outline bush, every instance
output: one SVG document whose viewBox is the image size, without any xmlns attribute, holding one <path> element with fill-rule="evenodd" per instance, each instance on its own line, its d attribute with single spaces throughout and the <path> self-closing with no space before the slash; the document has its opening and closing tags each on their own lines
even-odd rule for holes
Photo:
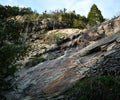
<svg viewBox="0 0 120 100">
<path fill-rule="evenodd" d="M 70 98 L 74 98 L 74 100 L 119 100 L 120 98 L 120 80 L 112 76 L 100 76 L 92 78 L 87 78 L 82 80 L 78 82 L 71 88 L 64 93 L 62 94 L 65 96 L 65 100 L 73 100 Z"/>
<path fill-rule="evenodd" d="M 54 32 L 56 33 L 50 33 L 50 34 L 46 36 L 45 41 L 49 44 L 58 44 L 65 38 L 66 34 L 67 33 L 58 32 Z"/>
<path fill-rule="evenodd" d="M 14 75 L 15 72 L 17 68 L 16 64 L 15 64 L 18 60 L 23 58 L 28 52 L 28 48 L 29 46 L 25 43 L 22 42 L 22 38 L 20 34 L 20 31 L 22 27 L 19 22 L 18 22 L 15 20 L 0 20 L 0 87 L 1 85 L 0 90 L 0 96 L 2 92 L 8 89 L 8 91 L 10 87 L 10 83 L 6 81 L 5 82 L 5 78 L 6 78 L 11 75 L 11 76 Z"/>
<path fill-rule="evenodd" d="M 15 70 L 16 69 L 14 65 L 16 61 L 22 58 L 26 55 L 28 51 L 27 52 L 28 48 L 28 45 L 24 43 L 22 43 L 22 38 L 20 34 L 20 31 L 22 27 L 16 20 L 5 20 L 7 21 L 2 21 L 0 24 L 0 77 L 2 76 L 6 77 L 6 76 L 14 74 Z"/>
</svg>

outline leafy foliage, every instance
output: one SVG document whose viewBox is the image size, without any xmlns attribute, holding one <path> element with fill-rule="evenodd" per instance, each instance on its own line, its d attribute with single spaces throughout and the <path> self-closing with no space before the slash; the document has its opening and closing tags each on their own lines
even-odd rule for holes
<svg viewBox="0 0 120 100">
<path fill-rule="evenodd" d="M 119 99 L 120 95 L 120 80 L 118 78 L 111 76 L 99 76 L 97 77 L 84 79 L 75 84 L 73 87 L 66 91 L 63 95 L 65 95 L 65 100 L 73 100 L 73 99 L 70 98 L 74 98 L 74 100 L 115 100 L 119 100 L 120 98 Z"/>
<path fill-rule="evenodd" d="M 72 28 L 73 27 L 74 28 L 78 28 L 82 29 L 86 28 L 87 23 L 87 19 L 83 16 L 79 16 L 78 14 L 78 19 L 74 19 L 73 22 Z"/>
<path fill-rule="evenodd" d="M 1 87 L 0 89 L 0 93 L 5 90 L 8 89 L 10 84 L 6 81 L 4 79 L 10 75 L 13 75 L 16 70 L 17 69 L 15 64 L 17 60 L 21 59 L 26 55 L 28 51 L 28 47 L 29 47 L 28 45 L 22 42 L 22 38 L 20 34 L 20 31 L 22 27 L 16 20 L 1 20 L 0 27 L 0 83 Z"/>
<path fill-rule="evenodd" d="M 83 29 L 83 26 L 85 28 L 87 24 L 87 18 L 85 16 L 81 16 L 81 15 L 75 13 L 75 11 L 70 12 L 62 13 L 61 16 L 63 22 L 67 23 L 67 27 L 74 28 L 78 28 Z"/>
<path fill-rule="evenodd" d="M 14 7 L 7 5 L 9 6 L 6 6 L 0 5 L 0 19 L 2 19 L 14 16 L 28 14 L 32 14 L 37 12 L 32 11 L 32 9 L 30 7 L 26 8 L 24 8 L 26 7 L 22 8 L 16 6 L 12 6 Z"/>
<path fill-rule="evenodd" d="M 27 48 L 27 47 L 28 46 L 23 43 L 22 43 L 21 39 L 22 41 L 21 37 L 22 38 L 20 34 L 20 29 L 23 27 L 15 20 L 8 20 L 6 21 L 1 21 L 0 28 L 0 55 L 1 53 L 0 58 L 0 70 L 1 68 L 0 76 L 3 75 L 7 75 L 9 70 L 9 66 L 10 66 L 15 63 L 15 61 L 22 58 L 22 56 L 24 56 L 26 52 Z"/>
<path fill-rule="evenodd" d="M 86 28 L 87 22 L 87 18 L 85 16 L 81 16 L 81 15 L 75 13 L 75 11 L 71 11 L 67 12 L 67 9 L 62 9 L 64 10 L 56 10 L 49 13 L 46 12 L 48 11 L 43 12 L 43 14 L 40 14 L 35 16 L 35 14 L 23 15 L 28 17 L 27 18 L 31 19 L 35 19 L 40 20 L 50 18 L 52 21 L 53 25 L 53 29 L 60 28 L 62 27 L 58 27 L 60 26 L 65 26 L 63 27 L 62 28 L 67 28 L 65 27 L 70 28 L 80 28 L 81 29 Z"/>
<path fill-rule="evenodd" d="M 24 16 L 22 17 L 32 20 L 30 21 L 40 20 L 48 18 L 51 18 L 53 21 L 53 29 L 57 28 L 61 28 L 59 26 L 61 25 L 57 25 L 57 22 L 59 22 L 63 25 L 62 26 L 69 28 L 78 28 L 82 29 L 87 27 L 87 23 L 88 24 L 91 26 L 97 25 L 96 24 L 104 21 L 104 19 L 101 13 L 101 12 L 95 4 L 91 7 L 91 9 L 88 15 L 88 18 L 84 17 L 86 16 L 82 16 L 79 14 L 75 14 L 77 13 L 73 10 L 68 12 L 66 8 L 65 8 L 62 10 L 57 10 L 49 12 L 48 13 L 46 9 L 43 13 L 44 14 L 38 14 L 37 11 L 32 11 L 31 7 L 25 8 L 26 7 L 22 8 L 14 6 L 13 7 L 9 6 L 4 6 L 0 5 L 0 19 L 2 19 L 15 16 L 19 15 Z"/>
<path fill-rule="evenodd" d="M 100 10 L 98 9 L 97 5 L 93 4 L 91 8 L 89 13 L 88 14 L 88 24 L 91 26 L 97 25 L 96 24 L 104 21 L 104 19 L 102 15 Z"/>
<path fill-rule="evenodd" d="M 50 33 L 50 34 L 46 36 L 45 41 L 46 42 L 49 44 L 56 44 L 54 43 L 59 44 L 59 42 L 61 42 L 64 38 L 66 34 L 67 33 L 58 32 L 54 32 L 56 33 Z"/>
</svg>

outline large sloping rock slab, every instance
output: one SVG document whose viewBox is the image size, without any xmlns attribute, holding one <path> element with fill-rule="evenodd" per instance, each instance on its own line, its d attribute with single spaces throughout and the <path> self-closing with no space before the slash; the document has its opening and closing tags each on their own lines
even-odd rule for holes
<svg viewBox="0 0 120 100">
<path fill-rule="evenodd" d="M 63 92 L 76 82 L 76 81 L 85 77 L 89 72 L 91 68 L 95 67 L 100 67 L 101 64 L 104 57 L 102 56 L 107 56 L 112 54 L 116 52 L 116 49 L 118 53 L 120 51 L 113 47 L 117 46 L 117 44 L 120 48 L 119 43 L 111 46 L 112 43 L 114 43 L 119 40 L 120 36 L 120 33 L 116 33 L 116 34 L 110 36 L 102 39 L 94 43 L 89 45 L 81 50 L 76 51 L 78 52 L 70 53 L 66 53 L 62 56 L 57 58 L 57 59 L 52 60 L 41 63 L 34 67 L 27 69 L 21 70 L 18 74 L 17 72 L 18 77 L 16 79 L 15 83 L 17 86 L 17 90 L 13 92 L 11 92 L 6 96 L 8 96 L 8 100 L 17 100 L 15 99 L 21 100 L 25 100 L 25 99 L 29 100 L 33 99 L 34 100 L 49 99 L 54 96 L 62 92 Z M 108 44 L 106 48 L 112 48 L 107 50 L 109 51 L 101 51 L 101 49 L 97 50 L 99 49 L 96 50 L 96 48 L 101 48 L 101 46 Z M 102 60 L 99 62 L 99 66 L 96 63 L 99 61 L 97 60 Z"/>
</svg>

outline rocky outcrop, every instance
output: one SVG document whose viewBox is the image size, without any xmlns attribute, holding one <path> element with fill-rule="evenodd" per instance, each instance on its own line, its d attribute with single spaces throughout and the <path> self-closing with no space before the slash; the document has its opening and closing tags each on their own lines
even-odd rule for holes
<svg viewBox="0 0 120 100">
<path fill-rule="evenodd" d="M 43 54 L 50 51 L 51 52 L 58 50 L 67 50 L 65 49 L 73 47 L 77 45 L 78 45 L 82 47 L 85 47 L 93 42 L 105 37 L 113 34 L 119 31 L 120 31 L 120 17 L 117 17 L 111 20 L 105 21 L 105 22 L 98 25 L 88 30 L 71 29 L 58 29 L 49 31 L 45 34 L 41 34 L 41 32 L 44 33 L 44 29 L 43 32 L 41 29 L 37 31 L 33 30 L 33 28 L 29 27 L 30 26 L 35 27 L 39 27 L 43 24 L 46 23 L 47 19 L 45 19 L 42 21 L 32 22 L 25 20 L 25 21 L 23 20 L 24 23 L 26 23 L 25 26 L 26 32 L 34 32 L 32 33 L 27 33 L 26 36 L 24 36 L 29 43 L 30 44 L 32 45 L 32 53 L 31 51 L 30 56 L 33 56 L 37 54 Z M 47 38 L 49 34 L 53 35 L 51 34 L 57 32 L 62 32 L 66 34 L 58 43 L 53 44 L 52 41 Z M 30 24 L 31 22 L 31 25 L 27 25 Z M 26 33 L 22 34 L 25 35 L 25 34 Z M 55 58 L 57 57 L 52 57 Z M 49 20 L 51 20 L 50 18 Z M 40 24 L 41 22 L 42 24 Z M 28 29 L 30 28 L 30 30 Z"/>
<path fill-rule="evenodd" d="M 24 25 L 24 28 L 20 31 L 23 33 L 34 33 L 41 34 L 45 31 L 43 30 L 52 30 L 56 28 L 56 29 L 65 28 L 66 26 L 66 24 L 62 22 L 56 21 L 51 18 L 48 18 L 40 20 L 32 21 L 28 18 L 24 19 L 24 18 L 20 16 L 16 16 L 16 18 L 20 23 Z"/>
<path fill-rule="evenodd" d="M 119 37 L 120 39 L 120 33 L 117 33 L 112 36 L 108 37 L 109 39 L 103 39 L 90 45 L 85 48 L 73 53 L 73 52 L 66 51 L 63 56 L 59 57 L 58 58 L 54 60 L 46 61 L 43 63 L 41 63 L 34 67 L 27 69 L 25 69 L 16 74 L 19 76 L 16 79 L 15 84 L 17 84 L 18 88 L 16 91 L 14 91 L 13 96 L 11 100 L 18 99 L 22 98 L 21 99 L 29 97 L 31 99 L 39 99 L 37 100 L 46 99 L 50 99 L 51 97 L 63 92 L 71 86 L 78 80 L 90 75 L 105 74 L 110 74 L 119 75 L 120 73 L 120 69 L 119 71 L 120 66 L 119 64 L 120 44 L 116 41 Z M 109 49 L 105 51 L 100 50 L 93 52 L 90 52 L 86 54 L 81 56 L 81 52 L 83 52 L 85 50 L 89 51 L 93 50 L 94 51 L 95 48 L 103 46 L 103 45 L 107 45 L 105 49 Z M 111 47 L 111 43 L 115 43 L 115 45 Z M 17 94 L 18 96 L 18 98 L 17 99 L 14 95 Z M 26 97 L 20 96 L 24 94 L 24 95 Z M 112 39 L 114 37 L 116 37 L 117 35 L 117 38 Z M 111 38 L 111 42 L 110 40 L 110 37 Z M 11 95 L 12 97 L 12 94 L 10 94 Z"/>
<path fill-rule="evenodd" d="M 102 50 L 102 46 L 104 46 L 105 44 L 105 46 L 110 44 L 110 43 L 115 41 L 119 39 L 119 34 L 120 36 L 119 32 L 115 34 L 104 38 L 100 40 L 98 40 L 98 41 L 93 43 L 89 45 L 85 48 L 84 48 L 79 52 L 79 56 L 84 56 L 88 54 Z M 104 47 L 104 51 L 106 48 L 106 50 L 110 48 Z"/>
<path fill-rule="evenodd" d="M 83 31 L 74 35 L 69 36 L 67 40 L 56 46 L 56 48 L 59 47 L 58 49 L 51 50 L 51 52 L 47 52 L 50 58 L 54 54 L 54 55 L 61 51 L 63 54 L 58 56 L 51 60 L 50 59 L 42 63 L 40 63 L 33 67 L 29 68 L 24 68 L 18 72 L 16 73 L 16 77 L 13 81 L 13 84 L 17 86 L 17 89 L 8 93 L 6 96 L 7 98 L 8 96 L 8 100 L 17 100 L 15 99 L 22 100 L 26 99 L 29 100 L 42 100 L 49 99 L 54 100 L 54 98 L 53 97 L 65 91 L 79 80 L 86 77 L 100 75 L 109 75 L 107 74 L 119 76 L 120 74 L 120 46 L 120 42 L 119 21 L 117 22 L 114 21 L 120 18 L 119 17 L 106 22 L 105 22 L 98 26 L 86 31 Z M 110 21 L 114 22 L 113 29 L 106 28 L 109 22 L 112 22 Z M 94 34 L 97 30 L 99 32 L 94 35 L 94 36 L 90 34 Z M 110 31 L 113 34 L 106 34 Z M 105 34 L 102 37 L 101 34 Z"/>
<path fill-rule="evenodd" d="M 87 36 L 90 37 L 86 39 L 97 41 L 95 40 L 97 40 L 106 36 L 112 35 L 113 34 L 119 31 L 120 31 L 120 17 L 119 16 L 110 20 L 106 20 L 106 21 L 102 23 L 97 25 L 98 26 L 95 26 L 89 30 L 88 29 Z"/>
</svg>

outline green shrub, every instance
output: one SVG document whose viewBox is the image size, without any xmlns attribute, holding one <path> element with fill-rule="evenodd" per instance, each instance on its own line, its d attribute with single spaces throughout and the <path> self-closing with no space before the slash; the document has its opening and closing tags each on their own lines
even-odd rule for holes
<svg viewBox="0 0 120 100">
<path fill-rule="evenodd" d="M 97 25 L 97 23 L 100 23 L 104 21 L 104 19 L 102 15 L 100 10 L 98 9 L 97 5 L 93 4 L 91 8 L 89 13 L 88 14 L 88 24 L 91 26 Z"/>
<path fill-rule="evenodd" d="M 25 56 L 27 55 L 29 46 L 25 43 L 22 42 L 22 38 L 20 34 L 20 31 L 22 27 L 20 23 L 15 20 L 0 20 L 0 87 L 1 85 L 0 92 L 0 96 L 2 92 L 7 89 L 8 89 L 9 91 L 10 83 L 5 80 L 6 77 L 14 75 L 15 72 L 17 68 L 16 64 L 15 66 L 16 61 L 20 60 L 21 59 Z"/>
<path fill-rule="evenodd" d="M 65 100 L 71 100 L 71 98 L 74 98 L 74 100 L 119 100 L 120 98 L 120 80 L 112 76 L 97 76 L 99 77 L 89 78 L 88 78 L 81 80 L 78 82 L 71 88 L 62 94 L 65 96 Z"/>
<path fill-rule="evenodd" d="M 46 36 L 45 41 L 49 44 L 56 44 L 54 43 L 59 44 L 59 42 L 60 42 L 65 38 L 66 34 L 67 33 L 60 32 L 56 32 L 54 33 L 50 33 L 50 34 Z"/>
</svg>

